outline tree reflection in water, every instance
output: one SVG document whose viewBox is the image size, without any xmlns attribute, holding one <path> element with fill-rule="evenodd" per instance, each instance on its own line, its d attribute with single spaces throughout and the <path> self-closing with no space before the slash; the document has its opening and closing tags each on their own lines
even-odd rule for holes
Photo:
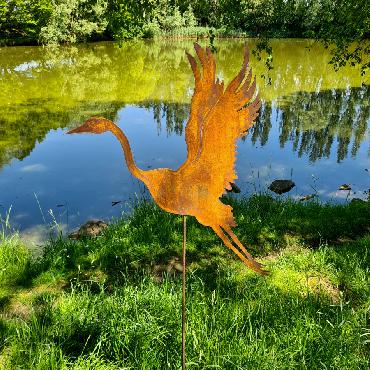
<svg viewBox="0 0 370 370">
<path fill-rule="evenodd" d="M 277 117 L 275 124 L 279 126 L 279 139 L 280 147 L 284 148 L 287 143 L 292 143 L 293 149 L 300 157 L 306 154 L 311 162 L 323 158 L 327 158 L 332 154 L 333 143 L 338 142 L 336 157 L 338 162 L 343 160 L 350 154 L 354 159 L 362 142 L 366 139 L 369 130 L 370 108 L 370 86 L 365 85 L 359 88 L 349 88 L 345 90 L 337 89 L 326 90 L 312 93 L 300 92 L 281 99 L 273 104 L 263 102 L 257 122 L 250 131 L 250 137 L 253 144 L 259 143 L 262 147 L 268 143 L 271 130 L 273 126 L 273 117 Z M 147 102 L 139 106 L 151 109 L 159 132 L 164 124 L 168 135 L 173 134 L 182 135 L 189 113 L 189 106 L 185 104 L 167 104 L 163 102 Z"/>
<path fill-rule="evenodd" d="M 124 43 L 121 48 L 111 43 L 98 43 L 53 49 L 32 47 L 1 48 L 0 57 L 0 80 L 2 87 L 0 91 L 0 169 L 14 158 L 22 159 L 28 156 L 38 142 L 42 141 L 51 129 L 66 128 L 93 115 L 103 115 L 114 120 L 119 112 L 128 104 L 153 109 L 153 115 L 159 131 L 165 127 L 169 136 L 173 133 L 182 135 L 189 112 L 189 104 L 194 81 L 184 51 L 192 49 L 192 40 L 179 42 L 136 42 Z M 347 68 L 335 73 L 327 63 L 330 58 L 328 51 L 306 40 L 274 40 L 273 44 L 274 56 L 274 68 L 271 72 L 272 85 L 264 86 L 263 79 L 258 81 L 265 102 L 257 123 L 247 136 L 264 147 L 271 138 L 271 130 L 275 124 L 279 125 L 279 137 L 281 148 L 290 141 L 298 156 L 307 155 L 311 162 L 328 157 L 335 149 L 338 162 L 349 156 L 355 157 L 361 144 L 367 138 L 369 115 L 369 85 L 362 85 L 358 70 Z M 220 70 L 220 77 L 228 81 L 238 68 L 245 40 L 220 40 L 216 57 Z M 259 78 L 265 72 L 263 63 L 252 59 L 252 63 Z M 254 41 L 248 40 L 249 47 L 253 49 Z"/>
<path fill-rule="evenodd" d="M 286 99 L 286 103 L 279 106 L 278 111 L 280 134 L 279 138 L 280 146 L 284 147 L 288 141 L 293 142 L 293 148 L 300 158 L 305 153 L 312 162 L 322 158 L 330 156 L 334 141 L 338 143 L 336 156 L 338 163 L 348 157 L 348 151 L 351 150 L 351 156 L 355 158 L 361 143 L 365 140 L 368 129 L 368 124 L 370 116 L 370 107 L 369 103 L 370 93 L 370 87 L 365 85 L 360 88 L 349 88 L 345 90 L 333 89 L 312 93 L 300 92 Z M 270 125 L 262 121 L 268 117 L 262 116 L 260 123 L 264 127 Z M 261 135 L 261 143 L 263 146 L 265 138 Z"/>
<path fill-rule="evenodd" d="M 125 171 L 117 157 L 114 146 L 104 145 L 101 137 L 96 144 L 93 137 L 83 138 L 80 145 L 63 136 L 64 131 L 94 115 L 104 116 L 129 129 L 137 158 L 143 169 L 156 166 L 176 168 L 185 156 L 184 129 L 188 118 L 194 80 L 184 50 L 193 50 L 193 40 L 180 41 L 128 42 L 119 47 L 113 43 L 97 43 L 74 46 L 64 46 L 56 49 L 33 47 L 0 48 L 0 201 L 3 211 L 11 206 L 22 228 L 43 222 L 33 194 L 44 194 L 41 206 L 54 209 L 55 216 L 63 210 L 55 205 L 68 203 L 75 208 L 69 210 L 69 220 L 76 226 L 94 215 L 108 218 L 119 213 L 119 207 L 111 207 L 111 201 L 128 199 L 140 190 Z M 266 73 L 264 64 L 251 56 L 253 67 L 264 103 L 257 121 L 246 137 L 246 145 L 239 145 L 239 184 L 243 192 L 256 189 L 255 184 L 262 181 L 262 188 L 273 178 L 283 178 L 294 170 L 294 179 L 297 184 L 295 194 L 310 194 L 312 181 L 321 199 L 345 199 L 349 193 L 335 191 L 342 183 L 353 183 L 353 190 L 358 198 L 367 187 L 368 175 L 365 171 L 368 158 L 370 88 L 360 76 L 359 70 L 348 66 L 336 73 L 328 64 L 330 57 L 328 51 L 308 40 L 280 40 L 273 40 L 274 69 L 269 72 L 273 84 L 265 85 L 261 75 Z M 238 69 L 245 42 L 252 50 L 254 40 L 217 40 L 218 50 L 216 56 L 220 76 L 227 84 Z M 78 160 L 83 171 L 77 172 L 67 164 L 72 152 L 77 159 L 81 150 L 90 150 L 95 161 Z M 106 168 L 98 163 L 110 163 Z M 151 145 L 150 155 L 145 150 Z M 89 184 L 87 193 L 83 184 Z"/>
<path fill-rule="evenodd" d="M 337 142 L 336 151 L 336 156 L 338 163 L 350 155 L 355 158 L 361 144 L 369 136 L 370 102 L 370 88 L 367 84 L 359 88 L 334 89 L 311 93 L 305 92 L 300 92 L 271 103 L 263 102 L 258 119 L 247 137 L 255 144 L 259 142 L 262 147 L 268 143 L 273 123 L 273 117 L 277 117 L 275 124 L 279 126 L 279 137 L 280 147 L 284 148 L 287 143 L 292 143 L 293 149 L 299 157 L 306 154 L 311 162 L 324 158 L 328 158 L 332 153 L 333 143 Z M 91 104 L 81 104 L 78 110 L 59 112 L 29 111 L 27 125 L 23 120 L 13 121 L 12 125 L 0 124 L 0 167 L 7 163 L 13 158 L 22 159 L 28 156 L 35 146 L 37 142 L 41 142 L 51 128 L 67 127 L 72 122 L 82 121 L 87 112 L 106 116 L 114 119 L 121 108 L 122 104 Z M 189 104 L 171 103 L 153 101 L 145 101 L 137 106 L 151 110 L 159 134 L 162 129 L 166 129 L 167 135 L 175 134 L 182 135 L 189 115 Z M 17 145 L 5 145 L 11 143 L 17 142 Z"/>
<path fill-rule="evenodd" d="M 154 102 L 148 101 L 138 106 L 153 110 L 153 119 L 157 125 L 157 131 L 159 135 L 162 129 L 162 119 L 165 119 L 165 123 L 167 135 L 174 133 L 178 135 L 183 135 L 187 120 L 189 116 L 190 106 L 187 104 L 176 103 Z"/>
</svg>

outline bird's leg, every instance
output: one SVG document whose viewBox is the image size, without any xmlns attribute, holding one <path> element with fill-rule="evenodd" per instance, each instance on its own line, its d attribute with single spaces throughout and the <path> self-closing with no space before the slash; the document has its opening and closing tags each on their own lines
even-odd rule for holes
<svg viewBox="0 0 370 370">
<path fill-rule="evenodd" d="M 265 275 L 267 273 L 266 271 L 262 270 L 263 265 L 256 261 L 252 256 L 246 249 L 242 243 L 240 242 L 238 238 L 232 230 L 230 226 L 225 226 L 223 227 L 227 234 L 230 236 L 233 241 L 240 249 L 245 255 L 252 264 L 256 266 L 256 268 L 261 270 L 264 271 Z"/>
<path fill-rule="evenodd" d="M 230 241 L 227 237 L 222 230 L 220 226 L 212 226 L 212 228 L 216 234 L 217 234 L 227 247 L 233 251 L 244 263 L 248 267 L 256 272 L 263 275 L 267 274 L 267 272 L 263 270 L 257 262 L 252 259 L 252 260 L 247 259 Z"/>
<path fill-rule="evenodd" d="M 229 226 L 224 226 L 222 227 L 226 232 L 232 239 L 237 246 L 241 249 L 248 259 L 253 260 L 254 260 L 252 256 L 246 249 L 243 244 L 242 244 Z"/>
</svg>

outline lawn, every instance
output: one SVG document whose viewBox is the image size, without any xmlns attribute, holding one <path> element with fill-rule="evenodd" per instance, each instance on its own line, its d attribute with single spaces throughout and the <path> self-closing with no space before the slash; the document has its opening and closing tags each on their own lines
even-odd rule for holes
<svg viewBox="0 0 370 370">
<path fill-rule="evenodd" d="M 339 205 L 276 199 L 263 195 L 238 200 L 224 199 L 233 206 L 238 225 L 235 231 L 239 238 L 272 274 L 264 278 L 248 270 L 222 243 L 212 231 L 198 224 L 194 218 L 188 218 L 187 253 L 188 262 L 187 287 L 187 369 L 368 369 L 370 335 L 369 320 L 370 294 L 369 274 L 370 258 L 370 203 L 360 202 Z M 182 242 L 182 218 L 163 212 L 151 202 L 140 202 L 134 205 L 131 213 L 113 224 L 98 237 L 73 240 L 58 238 L 47 243 L 41 256 L 35 258 L 16 234 L 9 236 L 0 233 L 0 369 L 181 369 L 181 277 L 178 271 Z"/>
</svg>

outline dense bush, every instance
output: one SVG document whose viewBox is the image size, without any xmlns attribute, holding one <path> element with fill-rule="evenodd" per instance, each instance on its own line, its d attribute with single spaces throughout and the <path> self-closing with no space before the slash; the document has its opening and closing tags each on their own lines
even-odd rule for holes
<svg viewBox="0 0 370 370">
<path fill-rule="evenodd" d="M 109 0 L 108 11 L 109 16 L 107 30 L 109 36 L 115 39 L 128 39 L 136 37 L 142 37 L 144 26 L 147 21 L 147 17 L 149 17 L 153 8 L 153 0 L 142 0 L 138 1 L 134 0 L 128 0 L 124 2 L 117 0 Z"/>
<path fill-rule="evenodd" d="M 368 28 L 370 5 L 366 0 L 342 2 L 338 0 L 186 0 L 179 2 L 171 0 L 37 0 L 30 2 L 23 0 L 0 0 L 0 39 L 20 37 L 37 40 L 41 30 L 43 42 L 75 42 L 104 32 L 106 37 L 123 39 L 143 36 L 148 29 L 165 32 L 184 27 L 201 26 L 243 31 L 255 35 L 265 34 L 269 36 L 316 37 L 332 40 L 334 35 L 343 39 L 364 39 L 369 36 Z"/>
<path fill-rule="evenodd" d="M 0 0 L 0 41 L 2 40 L 9 44 L 21 41 L 24 43 L 32 42 L 36 42 L 40 33 L 42 27 L 45 26 L 52 12 L 53 6 L 51 0 L 35 0 L 31 1 L 25 0 Z"/>
<path fill-rule="evenodd" d="M 43 43 L 51 44 L 70 43 L 74 43 L 87 40 L 91 35 L 101 33 L 106 29 L 107 23 L 105 16 L 107 5 L 107 0 L 53 0 L 53 8 L 49 19 L 47 25 L 41 28 L 40 39 Z"/>
<path fill-rule="evenodd" d="M 182 12 L 178 6 L 172 6 L 169 0 L 154 1 L 150 0 L 134 1 L 127 1 L 124 3 L 114 0 L 110 2 L 108 13 L 109 13 L 109 21 L 107 29 L 109 36 L 115 39 L 128 39 L 138 37 L 153 37 L 162 33 L 173 32 L 177 30 L 181 33 L 183 27 L 192 28 L 197 27 L 197 21 L 190 3 Z"/>
</svg>

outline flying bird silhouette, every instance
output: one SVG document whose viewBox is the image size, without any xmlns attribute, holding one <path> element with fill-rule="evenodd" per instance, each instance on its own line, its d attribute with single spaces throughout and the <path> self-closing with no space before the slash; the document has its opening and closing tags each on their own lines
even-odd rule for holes
<svg viewBox="0 0 370 370">
<path fill-rule="evenodd" d="M 260 263 L 254 260 L 231 229 L 237 225 L 234 219 L 231 206 L 223 204 L 220 199 L 225 190 L 231 190 L 231 184 L 238 178 L 235 172 L 236 150 L 236 140 L 245 135 L 256 119 L 261 104 L 258 94 L 255 96 L 256 84 L 255 76 L 252 83 L 252 70 L 248 69 L 249 57 L 248 48 L 245 49 L 244 60 L 240 71 L 227 87 L 216 76 L 216 65 L 214 57 L 209 48 L 203 49 L 196 43 L 194 47 L 200 62 L 200 66 L 192 55 L 186 53 L 195 78 L 195 87 L 191 102 L 190 116 L 186 127 L 187 159 L 177 170 L 166 168 L 147 170 L 140 169 L 136 166 L 128 140 L 123 131 L 111 121 L 102 117 L 91 117 L 80 127 L 70 130 L 67 134 L 84 133 L 94 133 L 99 134 L 109 131 L 115 135 L 122 145 L 127 165 L 132 175 L 144 182 L 158 206 L 170 213 L 195 216 L 201 224 L 211 227 L 224 243 L 229 248 L 250 268 L 260 274 L 267 274 Z"/>
</svg>

